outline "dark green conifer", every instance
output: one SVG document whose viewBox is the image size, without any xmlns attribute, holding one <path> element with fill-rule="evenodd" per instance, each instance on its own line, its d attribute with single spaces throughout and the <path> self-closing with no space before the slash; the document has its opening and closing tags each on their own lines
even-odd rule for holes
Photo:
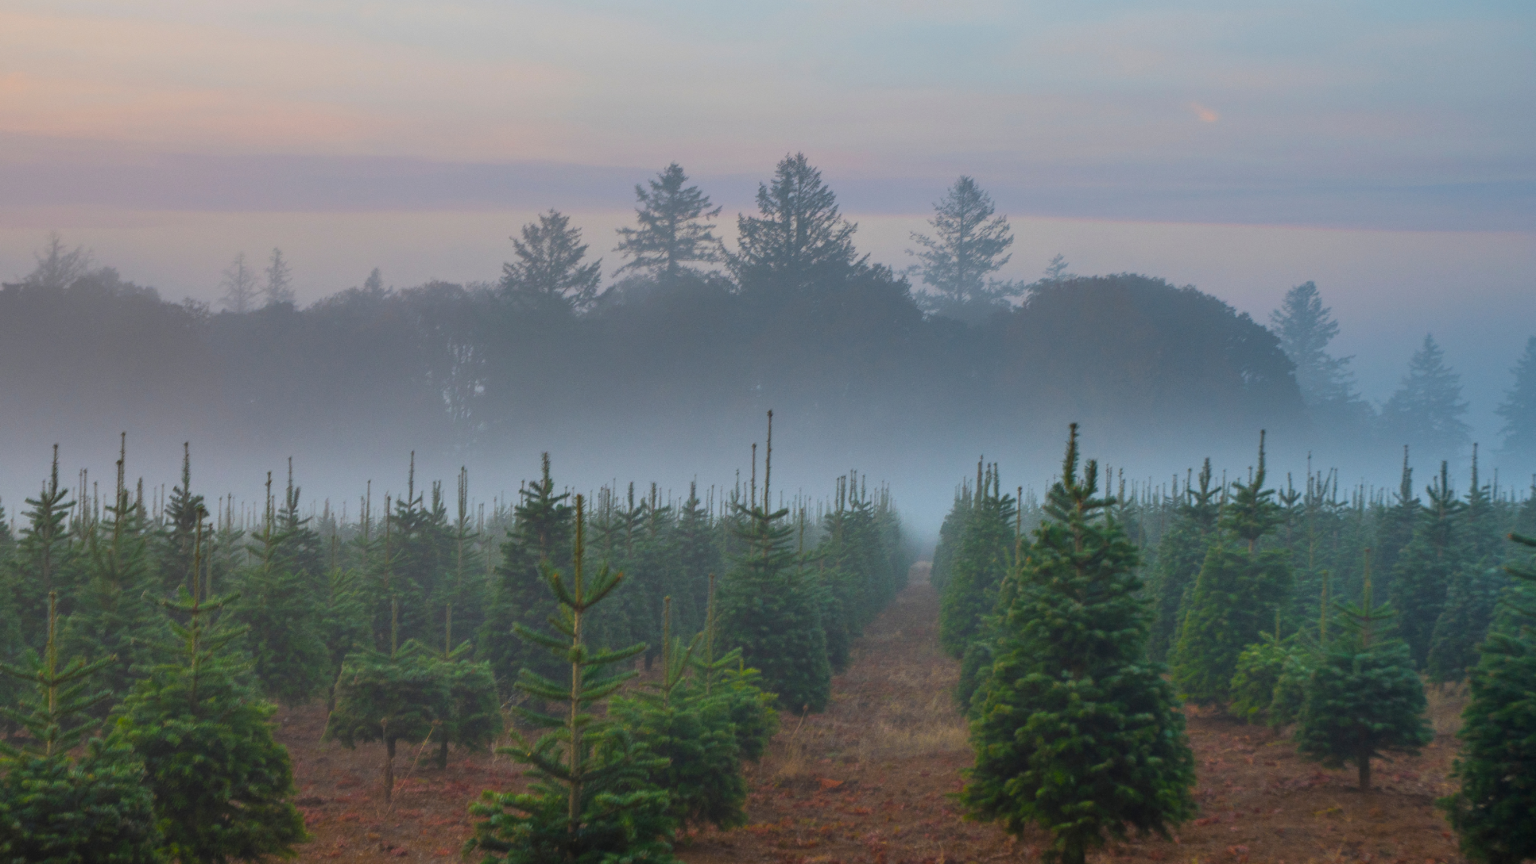
<svg viewBox="0 0 1536 864">
<path fill-rule="evenodd" d="M 984 619 L 994 608 L 999 587 L 1014 564 L 1016 504 L 1012 497 L 1002 494 L 996 466 L 988 466 L 984 472 L 979 469 L 979 483 L 972 501 L 975 510 L 966 520 L 952 561 L 949 566 L 950 572 L 941 600 L 940 619 L 940 645 L 953 656 L 961 657 L 972 643 L 978 640 L 984 628 Z"/>
<path fill-rule="evenodd" d="M 1439 477 L 1426 490 L 1428 501 L 1422 511 L 1413 538 L 1399 554 L 1392 583 L 1391 603 L 1399 615 L 1398 631 L 1408 646 L 1416 668 L 1424 668 L 1431 645 L 1434 626 L 1444 608 L 1446 596 L 1453 576 L 1465 561 L 1465 504 L 1458 500 L 1449 483 L 1447 462 L 1442 462 Z"/>
<path fill-rule="evenodd" d="M 667 792 L 670 798 L 670 816 L 679 827 L 711 825 L 728 829 L 744 823 L 747 786 L 741 763 L 740 746 L 731 714 L 731 701 L 725 688 L 706 688 L 704 683 L 690 677 L 695 655 L 707 634 L 702 631 L 686 644 L 671 636 L 670 603 L 666 604 L 663 636 L 668 647 L 662 656 L 661 678 L 633 696 L 616 696 L 609 707 L 614 716 L 651 755 L 664 760 L 650 771 L 650 784 Z"/>
<path fill-rule="evenodd" d="M 1362 601 L 1358 604 L 1336 605 L 1340 632 L 1327 643 L 1307 686 L 1305 700 L 1296 733 L 1300 753 L 1332 767 L 1354 762 L 1361 791 L 1371 790 L 1371 761 L 1389 752 L 1415 753 L 1434 738 L 1425 716 L 1426 700 L 1422 682 L 1414 671 L 1406 643 L 1391 634 L 1392 608 L 1373 606 L 1367 549 Z"/>
<path fill-rule="evenodd" d="M 150 790 L 144 786 L 144 767 L 125 746 L 105 746 L 100 739 L 92 739 L 78 760 L 70 753 L 99 722 L 85 715 L 111 695 L 107 691 L 91 692 L 89 678 L 112 664 L 110 656 L 88 664 L 82 657 L 60 665 L 56 591 L 49 596 L 46 639 L 42 656 L 30 652 L 26 669 L 0 663 L 0 671 L 6 678 L 34 685 L 35 693 L 22 701 L 21 710 L 0 709 L 11 720 L 28 730 L 30 742 L 20 748 L 0 741 L 0 860 L 11 862 L 150 864 L 160 861 L 160 836 Z"/>
<path fill-rule="evenodd" d="M 1193 815 L 1194 759 L 1184 735 L 1184 716 L 1159 664 L 1144 660 L 1149 617 L 1137 594 L 1141 586 L 1134 574 L 1138 555 L 1097 494 L 1097 464 L 1090 459 L 1082 476 L 1078 472 L 1077 429 L 1073 424 L 1060 480 L 1051 489 L 1046 507 L 1048 521 L 1038 529 L 1009 581 L 1018 583 L 1000 617 L 994 664 L 980 692 L 970 735 L 977 759 L 961 798 L 972 818 L 1001 821 L 1012 834 L 1034 824 L 1051 833 L 1048 859 L 1080 864 L 1089 849 L 1132 832 L 1161 834 Z"/>
<path fill-rule="evenodd" d="M 518 734 L 516 746 L 501 750 L 523 765 L 532 782 L 528 791 L 498 793 L 488 789 L 470 813 L 482 818 L 464 852 L 480 851 L 484 862 L 603 864 L 610 862 L 672 862 L 666 839 L 675 827 L 668 815 L 669 795 L 649 784 L 648 773 L 662 766 L 613 721 L 596 712 L 636 671 L 604 672 L 645 652 L 644 643 L 617 650 L 595 650 L 587 641 L 584 628 L 590 611 L 616 589 L 624 577 L 603 567 L 589 584 L 583 571 L 583 497 L 575 498 L 572 563 L 569 580 L 545 558 L 541 563 L 546 585 L 560 606 L 551 620 L 559 635 L 549 635 L 516 623 L 516 634 L 564 662 L 565 672 L 558 681 L 523 666 L 515 686 L 535 703 L 562 706 L 559 715 L 518 706 L 518 712 L 527 723 L 548 731 L 531 743 Z"/>
<path fill-rule="evenodd" d="M 1462 748 L 1453 773 L 1461 782 L 1460 791 L 1439 801 L 1460 838 L 1462 852 L 1473 860 L 1493 864 L 1516 864 L 1536 857 L 1536 823 L 1530 816 L 1536 809 L 1536 787 L 1531 766 L 1536 764 L 1536 647 L 1536 567 L 1527 565 L 1507 570 L 1519 583 L 1503 596 L 1499 619 L 1482 648 L 1480 661 L 1470 677 L 1471 700 L 1463 713 Z M 1536 539 L 1511 534 L 1510 540 L 1536 551 Z"/>
<path fill-rule="evenodd" d="M 253 670 L 265 694 L 283 705 L 301 705 L 320 693 L 332 681 L 321 627 L 322 611 L 313 580 L 298 568 L 290 547 L 302 543 L 297 534 L 303 529 L 302 520 L 296 519 L 297 490 L 290 484 L 285 512 L 294 518 L 280 518 L 271 495 L 271 478 L 269 473 L 266 510 L 261 530 L 255 534 L 248 550 L 251 565 L 237 575 L 241 599 L 231 605 L 232 620 L 247 631 L 242 643 L 253 662 Z"/>
<path fill-rule="evenodd" d="M 143 504 L 131 496 L 125 482 L 125 438 L 118 462 L 114 504 L 106 507 L 107 519 L 91 525 L 86 541 L 87 553 L 85 566 L 90 578 L 80 591 L 64 630 L 63 641 L 66 651 L 75 656 L 117 658 L 101 674 L 101 680 L 116 698 L 125 697 L 159 655 L 160 642 L 166 635 L 164 619 L 154 607 L 157 584 L 152 569 Z"/>
<path fill-rule="evenodd" d="M 514 508 L 514 521 L 501 548 L 501 558 L 492 583 L 485 623 L 480 634 L 479 657 L 490 662 L 503 693 L 510 696 L 521 669 L 526 667 L 547 675 L 558 671 L 543 655 L 513 633 L 516 626 L 541 627 L 557 609 L 540 572 L 546 563 L 558 570 L 569 569 L 574 512 L 567 502 L 569 493 L 556 494 L 550 471 L 549 455 L 543 454 L 541 479 L 527 483 L 520 492 L 521 502 Z"/>
<path fill-rule="evenodd" d="M 156 665 L 114 712 L 115 724 L 107 745 L 130 747 L 145 766 L 167 857 L 188 864 L 292 856 L 294 845 L 307 839 L 303 817 L 294 805 L 294 778 L 287 749 L 273 739 L 271 719 L 277 708 L 257 698 L 247 683 L 248 673 L 237 661 L 230 645 L 243 634 L 220 619 L 235 597 L 205 599 L 194 579 L 194 592 L 183 591 L 177 601 L 163 601 L 179 644 L 169 662 Z M 194 544 L 201 548 L 203 531 L 200 527 Z"/>
<path fill-rule="evenodd" d="M 762 499 L 758 498 L 754 483 L 748 504 L 734 503 L 734 530 L 741 548 L 721 589 L 720 629 L 729 647 L 741 649 L 745 664 L 761 670 L 766 688 L 776 692 L 784 709 L 799 712 L 821 712 L 830 698 L 831 667 L 828 659 L 819 600 L 811 574 L 798 565 L 792 543 L 794 528 L 787 508 L 773 509 L 770 502 L 771 458 L 771 412 Z"/>
<path fill-rule="evenodd" d="M 1187 481 L 1171 528 L 1160 540 L 1156 548 L 1155 563 L 1148 587 L 1153 609 L 1152 629 L 1148 644 L 1149 658 L 1164 661 L 1173 647 L 1183 615 L 1185 599 L 1201 568 L 1214 535 L 1219 511 L 1218 489 L 1211 485 L 1212 475 L 1211 462 L 1207 457 L 1198 476 L 1199 487 Z"/>
<path fill-rule="evenodd" d="M 1285 550 L 1259 548 L 1260 541 L 1270 533 L 1281 517 L 1279 506 L 1273 500 L 1274 490 L 1264 488 L 1266 477 L 1264 436 L 1261 432 L 1258 464 L 1248 483 L 1232 483 L 1233 497 L 1224 505 L 1218 522 L 1219 536 L 1210 548 L 1192 589 L 1171 659 L 1173 680 L 1184 697 L 1200 702 L 1225 701 L 1241 652 L 1259 639 L 1276 612 L 1289 597 L 1292 575 Z"/>
<path fill-rule="evenodd" d="M 42 622 L 46 620 L 47 600 L 50 594 L 57 592 L 61 596 L 60 615 L 67 617 L 72 608 L 72 596 L 77 586 L 79 549 L 73 541 L 68 524 L 68 513 L 75 503 L 69 499 L 69 490 L 60 487 L 58 448 L 55 444 L 49 477 L 42 485 L 37 498 L 26 498 L 25 527 L 21 530 L 9 571 L 15 598 L 15 610 L 22 640 L 27 647 L 41 650 L 45 634 Z"/>
<path fill-rule="evenodd" d="M 453 714 L 447 677 L 437 657 L 416 641 L 400 645 L 398 623 L 393 628 L 389 653 L 362 650 L 348 658 L 336 687 L 335 703 L 322 738 L 337 741 L 349 749 L 360 743 L 382 741 L 385 745 L 385 757 L 381 773 L 381 790 L 384 801 L 391 801 L 395 785 L 394 766 L 398 743 L 404 741 L 425 747 L 435 735 L 442 741 Z"/>
</svg>

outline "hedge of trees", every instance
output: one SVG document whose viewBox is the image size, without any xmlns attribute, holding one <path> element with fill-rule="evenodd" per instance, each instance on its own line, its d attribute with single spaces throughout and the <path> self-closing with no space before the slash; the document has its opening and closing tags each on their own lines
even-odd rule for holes
<svg viewBox="0 0 1536 864">
<path fill-rule="evenodd" d="M 1099 788 L 1051 786 L 1050 778 L 1108 766 L 1077 734 L 1095 742 L 1119 740 L 1084 726 L 1090 716 L 1162 717 L 1179 700 L 1201 703 L 1248 720 L 1290 728 L 1303 755 L 1333 766 L 1353 765 L 1363 790 L 1372 788 L 1371 764 L 1386 754 L 1416 751 L 1433 738 L 1426 716 L 1426 686 L 1468 680 L 1472 688 L 1456 771 L 1463 789 L 1441 802 L 1473 859 L 1512 863 L 1536 855 L 1536 840 L 1529 831 L 1530 788 L 1520 780 L 1531 757 L 1531 692 L 1536 692 L 1536 607 L 1531 603 L 1536 491 L 1497 486 L 1479 471 L 1475 447 L 1459 492 L 1450 465 L 1441 462 L 1430 483 L 1418 487 L 1407 448 L 1398 489 L 1341 488 L 1335 471 L 1313 471 L 1273 483 L 1261 433 L 1256 461 L 1241 478 L 1216 480 L 1210 462 L 1166 484 L 1105 476 L 1101 497 L 1096 464 L 1078 474 L 1074 428 L 1067 463 L 1045 502 L 1003 489 L 997 465 L 979 464 L 976 478 L 962 482 L 940 535 L 932 572 L 941 596 L 941 643 L 963 666 L 955 698 L 971 719 L 977 762 L 963 797 L 974 816 L 1002 821 L 1011 831 L 1033 822 L 1054 832 L 1054 854 L 1079 861 L 1085 849 L 1130 827 L 1158 832 L 1189 813 L 1176 793 L 1184 756 L 1135 749 L 1161 737 L 1147 735 L 1113 752 L 1139 753 L 1167 770 Z M 1069 704 L 1051 688 L 1073 688 L 1072 721 L 1055 719 Z M 1145 689 L 1106 694 L 1107 681 L 1128 688 L 1138 680 Z M 1132 788 L 1142 790 L 1134 805 L 1117 797 Z M 1167 694 L 1150 683 L 1166 673 Z"/>
<path fill-rule="evenodd" d="M 442 483 L 418 484 L 412 462 L 400 494 L 362 495 L 353 510 L 306 506 L 290 469 L 286 484 L 267 475 L 265 497 L 255 508 L 196 494 L 189 448 L 179 483 L 163 497 L 130 482 L 125 441 L 110 497 L 99 499 L 87 477 L 67 485 L 55 461 L 13 530 L 0 512 L 0 856 L 7 860 L 222 861 L 284 856 L 306 839 L 288 754 L 270 731 L 277 705 L 325 704 L 325 738 L 347 747 L 380 742 L 380 795 L 391 797 L 396 744 L 433 750 L 444 768 L 451 749 L 483 750 L 511 735 L 510 751 L 537 780 L 528 794 L 487 793 L 473 846 L 488 860 L 597 860 L 611 853 L 664 862 L 675 832 L 707 823 L 729 828 L 744 819 L 743 763 L 760 759 L 783 711 L 820 711 L 851 641 L 904 584 L 913 556 L 888 493 L 854 474 L 838 478 L 827 501 L 773 498 L 771 425 L 759 484 L 755 457 L 749 483 L 670 498 L 658 491 L 604 488 L 589 499 L 557 486 L 548 456 L 514 503 L 472 504 L 464 472 L 450 497 Z M 643 686 L 628 680 L 659 665 Z"/>
</svg>

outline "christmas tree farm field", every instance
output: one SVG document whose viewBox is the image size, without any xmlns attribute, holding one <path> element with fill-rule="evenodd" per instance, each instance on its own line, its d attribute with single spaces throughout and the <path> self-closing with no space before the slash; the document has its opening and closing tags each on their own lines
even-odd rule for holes
<svg viewBox="0 0 1536 864">
<path fill-rule="evenodd" d="M 787 715 L 761 764 L 748 765 L 748 825 L 728 831 L 709 830 L 685 839 L 676 855 L 689 864 L 832 862 L 934 862 L 1037 861 L 1047 838 L 1031 832 L 1013 841 L 998 827 L 963 821 L 954 799 L 972 762 L 963 720 L 950 699 L 961 667 L 938 644 L 938 598 L 919 563 L 908 587 L 869 627 L 853 647 L 849 668 L 835 678 L 827 712 L 800 718 Z M 1431 689 L 1431 711 L 1440 734 L 1420 755 L 1378 764 L 1375 791 L 1361 795 L 1352 770 L 1328 771 L 1300 758 L 1288 738 L 1208 712 L 1188 711 L 1188 734 L 1197 759 L 1196 818 L 1175 831 L 1177 843 L 1153 839 L 1107 845 L 1089 861 L 1236 862 L 1459 862 L 1449 827 L 1432 802 L 1453 788 L 1447 777 L 1456 748 L 1448 726 L 1461 707 L 1455 700 L 1439 700 Z M 432 748 L 400 745 L 393 808 L 385 806 L 379 791 L 382 744 L 364 744 L 351 751 L 320 740 L 324 708 L 281 713 L 279 737 L 292 751 L 300 799 L 314 841 L 300 846 L 298 861 L 456 861 L 471 824 L 466 806 L 486 788 L 522 788 L 517 766 L 504 756 L 454 754 L 446 770 L 435 768 Z"/>
</svg>

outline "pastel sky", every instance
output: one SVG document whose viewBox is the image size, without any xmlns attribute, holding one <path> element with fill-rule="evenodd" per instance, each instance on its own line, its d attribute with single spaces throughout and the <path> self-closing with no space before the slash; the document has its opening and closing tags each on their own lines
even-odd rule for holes
<svg viewBox="0 0 1536 864">
<path fill-rule="evenodd" d="M 907 236 L 958 173 L 976 176 L 1020 234 L 1009 275 L 1033 277 L 1058 250 L 1082 273 L 1134 270 L 1198 285 L 1262 319 L 1287 287 L 1314 278 L 1334 308 L 1368 396 L 1384 399 L 1422 333 L 1433 329 L 1466 377 L 1483 433 L 1515 355 L 1536 324 L 1536 7 L 1525 2 L 1040 2 L 823 0 L 819 2 L 406 2 L 402 0 L 8 0 L 0 10 L 0 278 L 21 275 L 49 229 L 170 297 L 214 298 L 219 272 L 239 250 L 258 257 L 281 245 L 295 266 L 304 300 L 355 284 L 376 264 L 394 284 L 495 278 L 518 224 L 551 205 L 572 213 L 601 253 L 627 215 L 634 183 L 676 159 L 731 213 L 750 207 L 752 191 L 786 152 L 802 150 L 823 170 L 876 260 L 902 267 Z"/>
</svg>

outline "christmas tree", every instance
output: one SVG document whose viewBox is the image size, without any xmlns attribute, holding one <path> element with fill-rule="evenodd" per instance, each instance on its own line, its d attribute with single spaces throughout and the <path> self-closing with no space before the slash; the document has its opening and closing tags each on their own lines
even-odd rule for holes
<svg viewBox="0 0 1536 864">
<path fill-rule="evenodd" d="M 1202 703 L 1225 700 L 1242 651 L 1260 639 L 1266 624 L 1273 620 L 1275 612 L 1288 598 L 1293 577 L 1284 550 L 1259 548 L 1260 541 L 1274 529 L 1282 514 L 1273 499 L 1274 490 L 1264 488 L 1266 479 L 1264 436 L 1261 432 L 1258 465 L 1247 483 L 1232 483 L 1233 495 L 1223 508 L 1218 524 L 1219 534 L 1207 555 L 1190 593 L 1187 608 L 1171 658 L 1173 680 L 1185 697 Z"/>
<path fill-rule="evenodd" d="M 109 656 L 88 664 L 82 657 L 60 664 L 56 591 L 49 596 L 45 647 L 41 656 L 32 653 L 26 669 L 0 664 L 0 675 L 34 685 L 34 694 L 22 703 L 23 710 L 3 709 L 6 716 L 29 731 L 30 745 L 18 748 L 0 741 L 0 860 L 64 864 L 87 861 L 108 864 L 151 864 L 162 860 L 159 851 L 161 839 L 150 791 L 144 784 L 144 767 L 128 747 L 92 739 L 78 760 L 70 753 L 98 723 L 87 714 L 111 694 L 91 691 L 90 678 L 114 662 Z"/>
<path fill-rule="evenodd" d="M 595 650 L 586 640 L 584 628 L 590 611 L 616 589 L 624 577 L 603 567 L 589 584 L 583 569 L 584 500 L 575 497 L 573 552 L 569 578 L 544 561 L 545 583 L 559 605 L 554 636 L 517 624 L 516 634 L 563 662 L 566 674 L 560 682 L 523 667 L 515 686 L 537 703 L 561 707 L 547 714 L 519 705 L 519 713 L 532 727 L 549 730 L 532 743 L 518 735 L 517 746 L 501 750 L 523 765 L 532 781 L 527 792 L 486 792 L 470 813 L 482 817 L 464 851 L 481 850 L 484 862 L 600 864 L 604 862 L 672 862 L 665 838 L 673 831 L 668 792 L 650 786 L 647 776 L 665 761 L 648 755 L 613 721 L 596 713 L 616 690 L 637 674 L 633 670 L 605 671 L 645 652 L 644 643 L 617 650 Z"/>
<path fill-rule="evenodd" d="M 1296 733 L 1300 753 L 1334 768 L 1352 761 L 1357 769 L 1360 790 L 1371 790 L 1371 761 L 1387 752 L 1415 753 L 1434 738 L 1425 717 L 1426 700 L 1422 683 L 1413 668 L 1407 645 L 1391 635 L 1392 609 L 1373 605 L 1368 551 L 1361 603 L 1337 606 L 1338 623 L 1344 631 L 1328 642 L 1306 688 L 1305 702 Z"/>
<path fill-rule="evenodd" d="M 1052 834 L 1048 858 L 1070 864 L 1082 864 L 1089 849 L 1131 830 L 1161 834 L 1193 815 L 1194 759 L 1184 735 L 1184 717 L 1160 666 L 1144 659 L 1149 617 L 1138 596 L 1137 553 L 1107 509 L 1111 501 L 1098 496 L 1097 464 L 1091 460 L 1078 475 L 1077 429 L 1073 424 L 1061 478 L 1051 489 L 1045 511 L 1050 519 L 1037 530 L 1010 579 L 1018 584 L 1000 618 L 993 668 L 977 695 L 977 715 L 970 727 L 977 762 L 960 797 L 972 818 L 1002 822 L 1015 835 L 1033 823 Z"/>
<path fill-rule="evenodd" d="M 205 598 L 194 581 L 194 590 L 164 604 L 179 644 L 169 662 L 157 665 L 114 712 L 115 722 L 107 746 L 127 746 L 144 762 L 167 857 L 185 862 L 219 862 L 291 855 L 294 845 L 307 839 L 302 815 L 294 805 L 294 778 L 287 749 L 273 740 L 271 722 L 276 707 L 256 698 L 247 682 L 248 673 L 237 661 L 230 645 L 243 634 L 220 620 L 233 598 Z M 203 529 L 197 529 L 194 572 L 199 572 Z"/>
<path fill-rule="evenodd" d="M 1459 836 L 1462 850 L 1469 858 L 1491 864 L 1515 864 L 1536 857 L 1536 824 L 1530 817 L 1536 810 L 1536 783 L 1530 766 L 1536 763 L 1536 671 L 1536 568 L 1528 564 L 1507 571 L 1519 581 L 1502 599 L 1499 619 L 1482 648 L 1480 661 L 1470 677 L 1471 700 L 1463 714 L 1462 749 L 1454 770 L 1462 789 L 1439 802 Z M 1536 539 L 1513 535 L 1509 538 L 1527 549 L 1536 550 Z"/>
<path fill-rule="evenodd" d="M 769 432 L 762 497 L 758 498 L 755 483 L 750 491 L 749 504 L 734 503 L 734 530 L 740 549 L 723 584 L 719 627 L 729 646 L 741 650 L 745 664 L 761 670 L 766 688 L 776 692 L 783 707 L 794 712 L 822 712 L 830 696 L 831 667 L 827 654 L 819 600 L 810 574 L 799 567 L 792 545 L 794 530 L 787 508 L 772 509 L 770 494 L 772 440 L 770 411 Z"/>
</svg>

